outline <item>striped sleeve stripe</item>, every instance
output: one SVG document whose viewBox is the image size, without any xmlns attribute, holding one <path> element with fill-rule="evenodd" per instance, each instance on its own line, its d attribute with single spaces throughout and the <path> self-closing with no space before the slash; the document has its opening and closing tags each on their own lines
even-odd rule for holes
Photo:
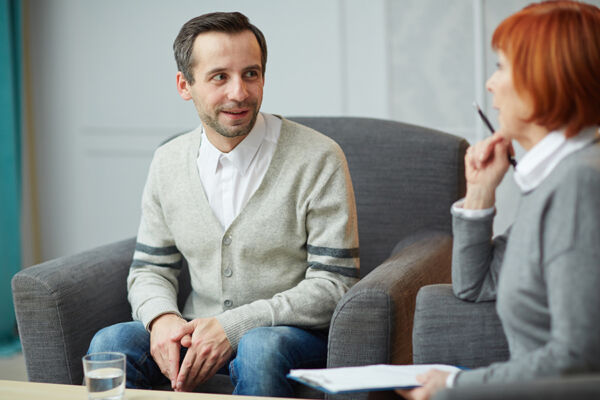
<svg viewBox="0 0 600 400">
<path fill-rule="evenodd" d="M 181 260 L 173 263 L 157 263 L 135 259 L 134 259 L 131 265 L 131 268 L 136 268 L 143 267 L 149 265 L 166 268 L 179 269 L 183 268 L 182 267 L 182 262 Z"/>
<path fill-rule="evenodd" d="M 135 250 L 138 251 L 143 252 L 150 255 L 169 255 L 176 254 L 179 252 L 176 246 L 160 247 L 154 247 L 150 246 L 137 242 L 136 243 Z"/>
<path fill-rule="evenodd" d="M 314 246 L 307 244 L 307 249 L 308 253 L 315 255 L 335 257 L 336 258 L 355 258 L 359 257 L 359 248 L 353 248 L 345 249 L 324 247 Z"/>
<path fill-rule="evenodd" d="M 322 270 L 330 272 L 337 273 L 341 275 L 349 277 L 358 278 L 359 276 L 359 272 L 357 268 L 342 267 L 333 265 L 329 265 L 313 262 L 308 267 L 317 270 Z"/>
</svg>

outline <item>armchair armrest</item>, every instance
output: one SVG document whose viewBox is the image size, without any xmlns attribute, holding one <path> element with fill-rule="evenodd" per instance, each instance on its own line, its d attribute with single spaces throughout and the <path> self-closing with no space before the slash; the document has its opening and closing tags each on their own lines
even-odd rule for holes
<svg viewBox="0 0 600 400">
<path fill-rule="evenodd" d="M 27 368 L 29 381 L 71 384 L 81 384 L 83 377 L 81 358 L 87 350 L 92 337 L 99 329 L 118 322 L 131 320 L 131 310 L 127 300 L 126 279 L 131 262 L 136 239 L 128 239 L 82 253 L 53 260 L 22 270 L 13 277 L 12 286 L 17 322 Z"/>
<path fill-rule="evenodd" d="M 486 302 L 476 303 L 463 301 L 454 296 L 451 285 L 434 285 L 421 288 L 417 296 L 414 320 L 413 338 L 414 364 L 437 363 L 451 364 L 469 368 L 486 366 L 494 362 L 507 360 L 509 356 L 508 345 L 495 309 L 495 302 Z"/>
<path fill-rule="evenodd" d="M 348 291 L 338 304 L 332 318 L 329 334 L 327 367 L 334 367 L 364 365 L 381 363 L 412 364 L 411 334 L 416 293 L 421 286 L 429 284 L 450 281 L 450 274 L 452 238 L 448 232 L 429 231 L 414 236 L 396 247 L 395 253 L 383 263 L 367 275 Z M 367 393 L 355 393 L 351 396 L 338 395 L 327 397 L 338 399 L 353 398 L 351 399 L 367 398 Z"/>
<path fill-rule="evenodd" d="M 600 398 L 600 374 L 593 375 L 587 375 L 546 379 L 542 379 L 530 382 L 509 384 L 489 384 L 463 387 L 459 387 L 452 389 L 446 389 L 437 393 L 432 400 L 517 400 L 521 399 L 536 400 L 543 400 L 572 398 L 580 400 L 590 400 Z"/>
</svg>

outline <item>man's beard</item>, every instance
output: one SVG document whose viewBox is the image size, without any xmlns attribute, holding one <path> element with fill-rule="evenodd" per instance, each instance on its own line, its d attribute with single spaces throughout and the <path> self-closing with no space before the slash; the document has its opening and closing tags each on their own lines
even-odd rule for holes
<svg viewBox="0 0 600 400">
<path fill-rule="evenodd" d="M 203 112 L 199 112 L 202 121 L 222 136 L 230 138 L 244 136 L 250 133 L 256 122 L 258 114 L 258 109 L 256 101 L 251 103 L 237 103 L 232 106 L 231 104 L 224 106 L 218 108 L 213 116 Z M 251 120 L 247 124 L 229 127 L 227 127 L 219 123 L 218 116 L 222 110 L 232 109 L 233 108 L 249 108 L 248 112 L 253 113 Z"/>
</svg>

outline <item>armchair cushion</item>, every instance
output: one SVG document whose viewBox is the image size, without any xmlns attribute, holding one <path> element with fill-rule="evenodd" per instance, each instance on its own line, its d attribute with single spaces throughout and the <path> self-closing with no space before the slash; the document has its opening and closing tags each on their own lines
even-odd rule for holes
<svg viewBox="0 0 600 400">
<path fill-rule="evenodd" d="M 415 364 L 436 363 L 450 364 L 470 368 L 475 368 L 488 365 L 493 362 L 504 361 L 509 358 L 508 345 L 495 309 L 495 302 L 487 302 L 475 303 L 463 301 L 455 297 L 450 284 L 443 285 L 433 285 L 421 288 L 417 296 L 414 320 L 413 339 L 413 359 Z"/>
</svg>

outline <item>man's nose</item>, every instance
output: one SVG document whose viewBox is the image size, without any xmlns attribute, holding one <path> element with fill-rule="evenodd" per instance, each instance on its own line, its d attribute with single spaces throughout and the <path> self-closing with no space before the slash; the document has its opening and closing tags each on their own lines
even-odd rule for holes
<svg viewBox="0 0 600 400">
<path fill-rule="evenodd" d="M 248 92 L 246 84 L 242 78 L 238 78 L 230 81 L 230 86 L 228 96 L 230 100 L 236 101 L 240 102 L 244 100 L 248 97 Z"/>
</svg>

